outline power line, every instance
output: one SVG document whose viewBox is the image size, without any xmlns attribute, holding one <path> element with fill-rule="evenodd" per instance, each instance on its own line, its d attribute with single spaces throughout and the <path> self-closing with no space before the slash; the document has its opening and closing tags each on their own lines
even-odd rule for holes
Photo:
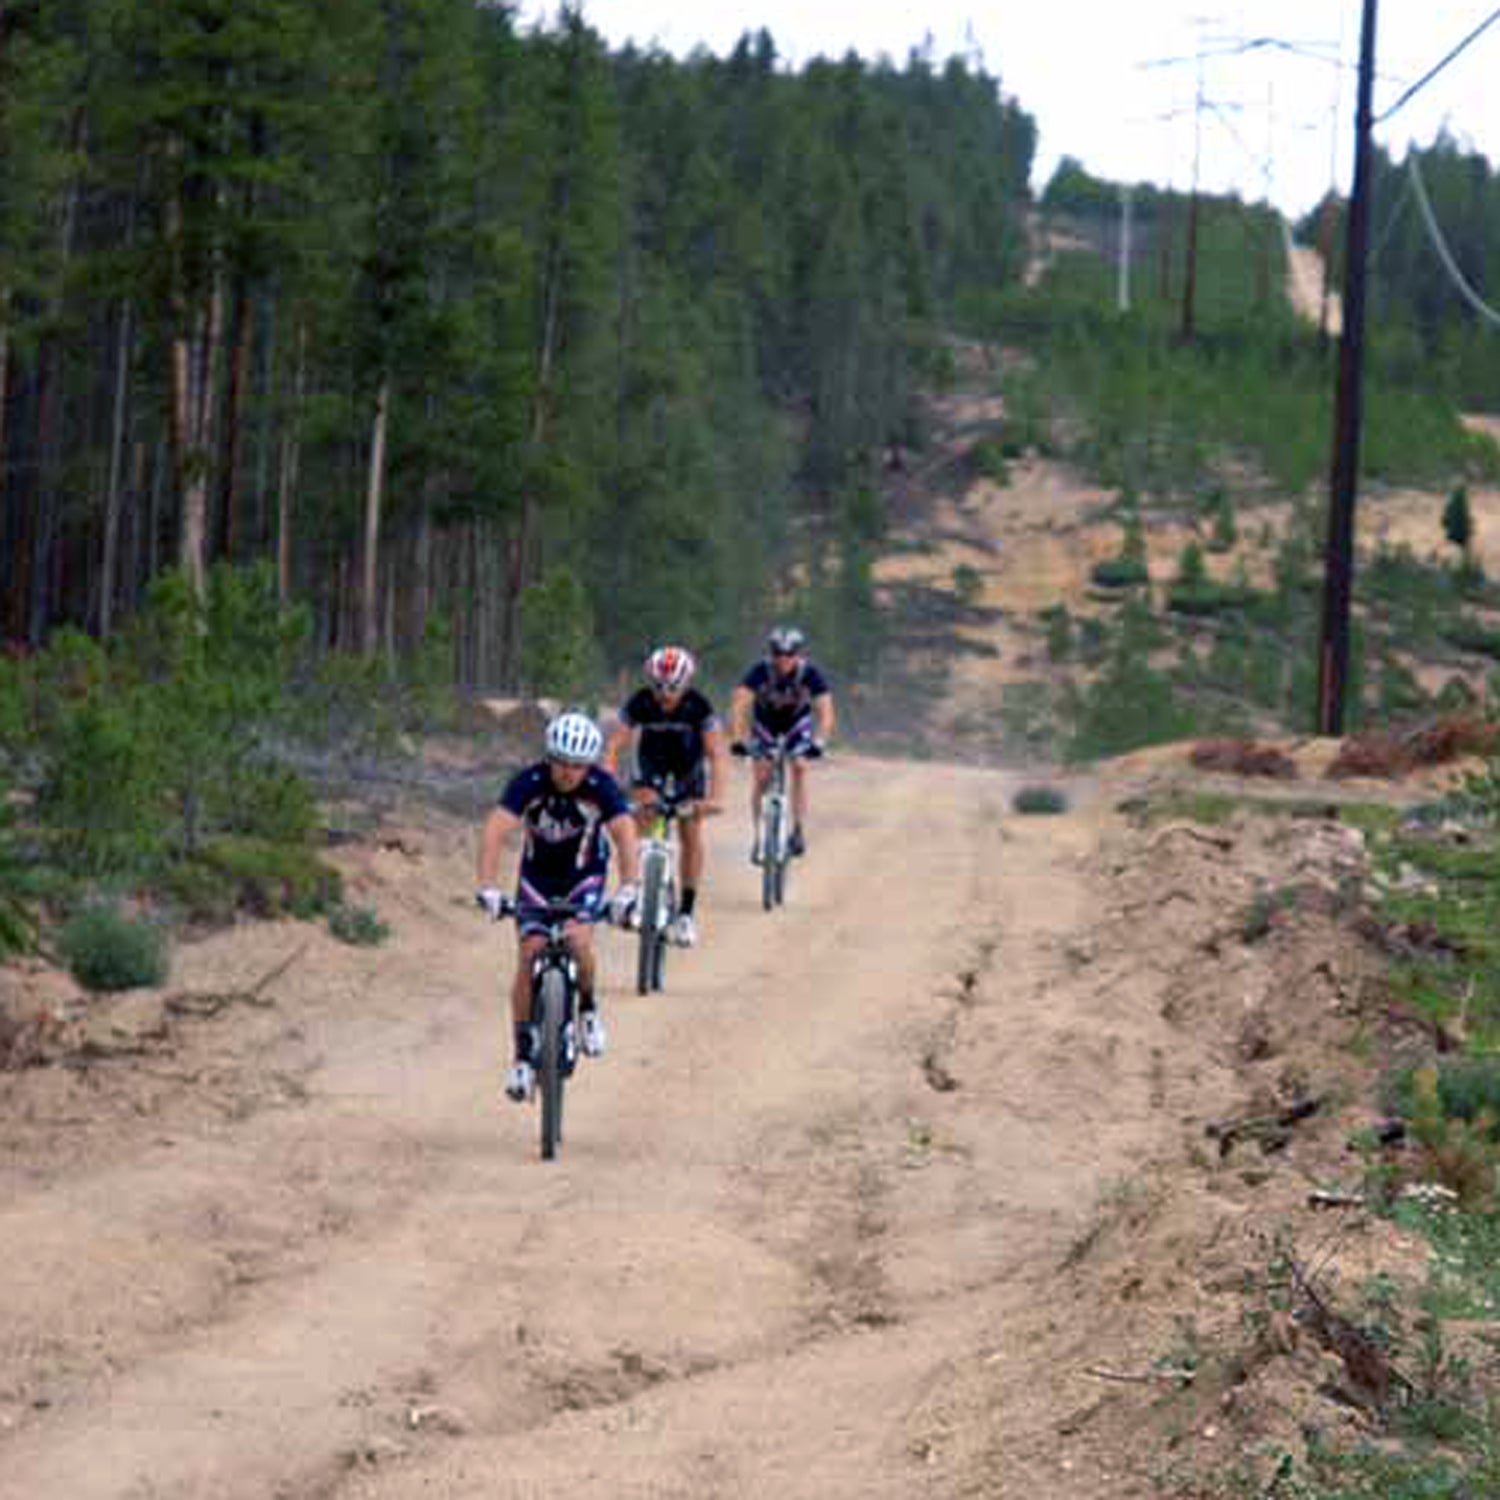
<svg viewBox="0 0 1500 1500">
<path fill-rule="evenodd" d="M 1421 89 L 1457 58 L 1486 30 L 1500 18 L 1500 9 L 1496 9 L 1444 57 L 1404 92 L 1391 107 L 1375 118 L 1374 123 L 1378 125 L 1384 123 L 1401 108 Z"/>
<path fill-rule="evenodd" d="M 1418 153 L 1411 151 L 1407 159 L 1411 181 L 1432 242 L 1446 272 L 1466 302 L 1480 315 L 1496 325 L 1500 325 L 1500 312 L 1488 305 L 1466 280 L 1453 257 L 1434 215 L 1418 165 Z"/>
</svg>

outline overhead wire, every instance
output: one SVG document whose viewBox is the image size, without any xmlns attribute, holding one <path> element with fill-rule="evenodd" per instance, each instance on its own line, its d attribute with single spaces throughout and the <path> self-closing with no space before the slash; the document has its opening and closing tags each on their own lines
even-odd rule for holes
<svg viewBox="0 0 1500 1500">
<path fill-rule="evenodd" d="M 1500 326 L 1500 311 L 1492 307 L 1472 288 L 1455 261 L 1434 215 L 1420 171 L 1417 152 L 1408 152 L 1407 160 L 1410 178 L 1418 204 L 1434 247 L 1444 268 L 1458 291 L 1474 310 L 1493 324 Z"/>
<path fill-rule="evenodd" d="M 1500 8 L 1497 8 L 1424 75 L 1403 92 L 1393 105 L 1376 117 L 1373 123 L 1377 125 L 1384 123 L 1400 109 L 1417 93 L 1467 49 L 1486 30 L 1500 18 Z"/>
</svg>

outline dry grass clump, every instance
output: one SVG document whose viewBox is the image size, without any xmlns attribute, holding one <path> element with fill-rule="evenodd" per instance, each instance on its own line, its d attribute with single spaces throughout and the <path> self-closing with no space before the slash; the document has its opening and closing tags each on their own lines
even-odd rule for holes
<svg viewBox="0 0 1500 1500">
<path fill-rule="evenodd" d="M 1450 763 L 1469 755 L 1491 755 L 1500 744 L 1500 725 L 1469 715 L 1450 715 L 1415 728 L 1400 730 L 1369 730 L 1348 738 L 1325 773 L 1329 778 L 1367 777 L 1396 778 L 1419 768 Z"/>
<path fill-rule="evenodd" d="M 1190 753 L 1191 764 L 1201 770 L 1248 776 L 1257 776 L 1288 780 L 1297 778 L 1298 770 L 1293 760 L 1281 750 L 1246 739 L 1218 739 L 1198 742 Z"/>
</svg>

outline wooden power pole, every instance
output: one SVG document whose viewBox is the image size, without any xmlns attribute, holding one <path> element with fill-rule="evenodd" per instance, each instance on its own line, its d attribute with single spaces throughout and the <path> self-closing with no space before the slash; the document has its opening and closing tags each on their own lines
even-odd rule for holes
<svg viewBox="0 0 1500 1500">
<path fill-rule="evenodd" d="M 1364 0 L 1356 114 L 1354 174 L 1347 219 L 1342 317 L 1334 424 L 1318 686 L 1317 727 L 1320 734 L 1334 736 L 1342 734 L 1348 675 L 1354 546 L 1354 522 L 1362 410 L 1362 364 L 1369 211 L 1369 176 L 1377 0 Z"/>
</svg>

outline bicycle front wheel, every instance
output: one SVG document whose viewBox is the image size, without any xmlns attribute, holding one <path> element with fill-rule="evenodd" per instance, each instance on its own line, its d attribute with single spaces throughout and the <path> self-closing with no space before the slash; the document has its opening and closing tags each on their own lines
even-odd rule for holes
<svg viewBox="0 0 1500 1500">
<path fill-rule="evenodd" d="M 665 918 L 663 907 L 665 892 L 665 861 L 657 850 L 648 850 L 642 860 L 642 892 L 639 913 L 639 934 L 637 976 L 637 993 L 645 996 L 654 986 L 653 981 L 658 969 L 658 958 Z"/>
<path fill-rule="evenodd" d="M 784 811 L 779 797 L 768 800 L 764 815 L 762 849 L 762 901 L 764 910 L 771 911 L 780 899 L 780 873 L 784 842 L 782 826 Z"/>
<path fill-rule="evenodd" d="M 567 986 L 563 973 L 550 968 L 541 977 L 537 1003 L 537 1022 L 540 1033 L 540 1055 L 538 1061 L 538 1080 L 541 1097 L 540 1139 L 541 1155 L 544 1160 L 553 1159 L 562 1137 L 563 1100 L 565 1084 L 564 1034 L 568 1019 Z"/>
</svg>

